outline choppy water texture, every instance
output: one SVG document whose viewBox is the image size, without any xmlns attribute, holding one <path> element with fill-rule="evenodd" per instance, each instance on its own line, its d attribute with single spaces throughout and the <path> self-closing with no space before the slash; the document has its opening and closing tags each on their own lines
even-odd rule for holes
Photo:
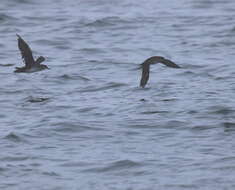
<svg viewBox="0 0 235 190">
<path fill-rule="evenodd" d="M 235 88 L 235 1 L 227 0 L 173 0 L 169 1 L 151 0 L 120 0 L 70 0 L 35 1 L 31 0 L 2 0 L 0 7 L 0 149 L 0 189 L 15 190 L 23 189 L 32 190 L 65 190 L 91 189 L 104 190 L 145 190 L 160 189 L 164 190 L 199 189 L 235 190 L 235 102 L 234 98 Z M 30 45 L 34 52 L 35 57 L 42 55 L 46 57 L 50 70 L 29 74 L 13 74 L 14 66 L 22 66 L 15 33 L 20 34 Z M 139 88 L 139 83 L 141 71 L 137 69 L 145 59 L 154 55 L 163 56 L 176 62 L 182 69 L 167 68 L 162 65 L 155 65 L 151 67 L 150 81 L 145 89 Z"/>
</svg>

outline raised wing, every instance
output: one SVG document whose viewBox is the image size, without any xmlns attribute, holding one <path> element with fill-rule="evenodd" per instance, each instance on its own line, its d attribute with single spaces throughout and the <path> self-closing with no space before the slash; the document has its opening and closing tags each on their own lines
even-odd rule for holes
<svg viewBox="0 0 235 190">
<path fill-rule="evenodd" d="M 29 68 L 34 64 L 34 60 L 31 49 L 30 48 L 26 42 L 17 34 L 16 34 L 18 38 L 18 47 L 20 51 L 26 67 Z"/>
</svg>

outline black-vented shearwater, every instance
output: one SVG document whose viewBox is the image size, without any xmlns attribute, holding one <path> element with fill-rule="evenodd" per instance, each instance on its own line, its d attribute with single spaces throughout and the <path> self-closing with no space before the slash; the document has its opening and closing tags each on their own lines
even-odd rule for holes
<svg viewBox="0 0 235 190">
<path fill-rule="evenodd" d="M 46 65 L 40 64 L 46 59 L 42 56 L 38 57 L 36 61 L 34 60 L 31 49 L 30 48 L 26 42 L 17 34 L 16 34 L 18 38 L 18 47 L 21 53 L 23 61 L 24 61 L 25 65 L 24 67 L 16 67 L 16 70 L 13 72 L 26 72 L 28 73 L 40 71 L 45 69 L 49 69 Z"/>
<path fill-rule="evenodd" d="M 147 83 L 149 79 L 149 77 L 150 65 L 153 64 L 161 63 L 169 67 L 175 68 L 179 68 L 181 67 L 177 65 L 173 62 L 160 56 L 155 56 L 151 57 L 144 61 L 141 65 L 142 71 L 142 75 L 140 83 L 140 86 L 144 88 Z"/>
</svg>

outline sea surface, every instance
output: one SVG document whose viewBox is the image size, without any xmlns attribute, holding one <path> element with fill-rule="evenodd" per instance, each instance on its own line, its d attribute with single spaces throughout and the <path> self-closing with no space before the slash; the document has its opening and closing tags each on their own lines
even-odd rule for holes
<svg viewBox="0 0 235 190">
<path fill-rule="evenodd" d="M 228 0 L 61 0 L 1 0 L 0 9 L 0 190 L 158 190 L 235 190 L 235 1 Z M 45 64 L 51 69 L 33 73 L 14 73 L 14 68 L 23 66 L 17 43 L 16 32 L 30 45 L 35 58 L 42 55 L 46 58 Z M 138 66 L 150 56 L 162 56 L 177 63 L 182 69 L 172 69 L 160 64 L 152 65 L 149 82 L 145 88 L 139 87 L 141 71 Z"/>
</svg>

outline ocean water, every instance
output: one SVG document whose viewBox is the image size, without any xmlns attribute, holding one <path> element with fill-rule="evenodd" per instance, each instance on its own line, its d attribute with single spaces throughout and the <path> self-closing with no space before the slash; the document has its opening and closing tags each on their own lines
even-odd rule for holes
<svg viewBox="0 0 235 190">
<path fill-rule="evenodd" d="M 174 0 L 170 1 L 150 0 L 78 0 L 40 0 L 2 0 L 0 7 L 0 159 L 0 190 L 36 190 L 81 190 L 147 190 L 160 189 L 164 190 L 201 189 L 228 190 L 235 189 L 235 21 L 235 1 L 227 0 Z M 17 46 L 16 33 L 20 34 L 32 49 L 35 57 L 43 55 L 50 70 L 33 73 L 14 73 L 14 67 L 22 66 L 21 56 Z M 149 57 L 158 55 L 165 57 L 180 65 L 182 69 L 172 69 L 160 64 L 151 66 L 150 80 L 145 89 L 139 87 L 140 74 L 139 64 Z"/>
</svg>

